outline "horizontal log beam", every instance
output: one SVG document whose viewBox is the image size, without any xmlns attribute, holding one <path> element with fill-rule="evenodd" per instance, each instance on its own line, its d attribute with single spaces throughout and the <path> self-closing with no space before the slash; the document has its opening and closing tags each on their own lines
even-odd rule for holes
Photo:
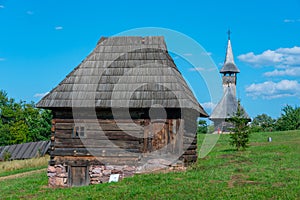
<svg viewBox="0 0 300 200">
<path fill-rule="evenodd" d="M 88 149 L 82 148 L 55 148 L 54 150 L 50 152 L 50 155 L 53 156 L 94 156 L 99 157 L 97 156 L 110 157 L 139 157 L 141 153 L 140 152 L 139 150 L 135 149 L 127 149 L 122 151 L 118 148 L 114 149 L 106 149 L 92 148 Z"/>
<path fill-rule="evenodd" d="M 54 145 L 55 148 L 73 148 L 71 147 L 78 148 L 85 148 L 83 147 L 89 148 L 93 147 L 98 148 L 107 148 L 112 147 L 121 148 L 125 148 L 132 149 L 130 148 L 139 149 L 141 148 L 141 145 L 139 141 L 126 141 L 124 140 L 120 141 L 116 140 L 112 141 L 103 140 L 89 139 L 66 139 L 56 138 Z"/>
<path fill-rule="evenodd" d="M 122 165 L 135 165 L 139 159 L 140 158 L 134 157 L 109 157 L 104 157 L 100 156 L 96 158 L 91 156 L 73 157 L 57 156 L 55 160 L 52 161 L 52 164 L 65 164 L 71 166 L 79 166 L 98 165 L 107 164 L 107 165 L 111 164 Z"/>
</svg>

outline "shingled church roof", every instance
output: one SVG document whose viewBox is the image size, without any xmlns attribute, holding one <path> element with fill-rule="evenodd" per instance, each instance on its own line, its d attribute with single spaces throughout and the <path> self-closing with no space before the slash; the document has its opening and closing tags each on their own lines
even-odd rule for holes
<svg viewBox="0 0 300 200">
<path fill-rule="evenodd" d="M 37 103 L 37 107 L 50 109 L 57 108 L 85 107 L 108 108 L 148 108 L 156 104 L 158 104 L 166 108 L 188 108 L 193 109 L 199 112 L 201 116 L 208 116 L 207 114 L 198 102 L 177 68 L 174 62 L 168 53 L 166 45 L 163 37 L 156 36 L 154 37 L 117 37 L 101 38 L 96 47 L 62 82 Z"/>
<path fill-rule="evenodd" d="M 237 100 L 233 90 L 231 87 L 226 87 L 224 94 L 221 100 L 214 109 L 210 117 L 210 119 L 226 119 L 231 117 L 237 112 L 238 104 L 238 100 Z M 244 110 L 244 118 L 250 119 L 249 115 L 246 112 L 242 106 L 240 105 L 242 110 Z"/>
<path fill-rule="evenodd" d="M 221 68 L 220 73 L 239 73 L 240 71 L 237 67 L 234 61 L 234 59 L 232 49 L 230 38 L 228 38 L 227 48 L 226 53 L 226 55 L 223 67 Z"/>
</svg>

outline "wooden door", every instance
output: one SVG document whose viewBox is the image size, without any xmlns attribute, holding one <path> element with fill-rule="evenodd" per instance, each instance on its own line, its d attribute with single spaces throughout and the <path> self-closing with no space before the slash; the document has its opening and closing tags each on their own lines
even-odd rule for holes
<svg viewBox="0 0 300 200">
<path fill-rule="evenodd" d="M 152 138 L 151 142 L 152 147 L 152 151 L 155 151 L 160 149 L 166 146 L 167 146 L 168 143 L 170 143 L 170 137 L 168 128 L 168 124 L 163 122 L 156 122 L 151 124 L 152 128 Z"/>
<path fill-rule="evenodd" d="M 178 119 L 169 119 L 165 122 L 157 121 L 151 122 L 149 121 L 145 123 L 144 136 L 144 153 L 151 152 L 167 147 L 166 152 L 172 153 L 176 153 L 181 152 L 182 144 L 183 146 L 183 141 L 182 139 L 183 135 L 179 129 L 180 120 Z"/>
<path fill-rule="evenodd" d="M 72 166 L 70 167 L 69 168 L 69 176 L 68 180 L 69 186 L 80 186 L 89 185 L 90 180 L 89 179 L 88 167 L 86 166 Z"/>
</svg>

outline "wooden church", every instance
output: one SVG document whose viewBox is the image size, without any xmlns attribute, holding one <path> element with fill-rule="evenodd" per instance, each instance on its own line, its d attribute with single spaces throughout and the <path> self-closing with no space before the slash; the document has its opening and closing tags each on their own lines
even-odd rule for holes
<svg viewBox="0 0 300 200">
<path fill-rule="evenodd" d="M 123 178 L 139 171 L 152 158 L 169 161 L 169 166 L 177 162 L 186 165 L 191 162 L 195 162 L 197 158 L 197 144 L 196 133 L 198 117 L 209 117 L 198 102 L 170 56 L 163 37 L 131 37 L 102 37 L 93 51 L 61 82 L 48 94 L 38 102 L 37 107 L 52 110 L 53 114 L 50 159 L 48 170 L 49 186 L 77 186 L 107 182 L 111 174 L 118 174 Z"/>
<path fill-rule="evenodd" d="M 210 120 L 214 121 L 215 131 L 219 133 L 226 132 L 230 132 L 230 128 L 233 126 L 229 123 L 225 121 L 234 115 L 237 111 L 238 105 L 239 103 L 237 99 L 236 94 L 237 74 L 241 72 L 236 65 L 234 59 L 230 38 L 230 31 L 228 31 L 228 39 L 225 60 L 223 66 L 220 70 L 220 72 L 222 75 L 223 95 L 221 99 L 214 109 L 212 113 L 209 118 Z M 242 106 L 240 105 L 244 112 L 244 117 L 250 120 L 250 118 Z"/>
</svg>

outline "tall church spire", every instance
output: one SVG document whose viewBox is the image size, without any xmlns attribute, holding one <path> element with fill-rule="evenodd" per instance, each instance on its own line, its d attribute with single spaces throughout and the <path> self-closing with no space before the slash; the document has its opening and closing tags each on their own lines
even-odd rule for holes
<svg viewBox="0 0 300 200">
<path fill-rule="evenodd" d="M 228 32 L 228 39 L 226 53 L 224 64 L 221 70 L 220 69 L 220 73 L 238 73 L 240 72 L 236 65 L 235 65 L 232 49 L 230 38 L 231 31 L 229 29 Z"/>
<path fill-rule="evenodd" d="M 228 40 L 230 40 L 230 36 L 231 32 L 229 28 L 227 33 L 228 35 Z"/>
<path fill-rule="evenodd" d="M 220 71 L 222 75 L 223 94 L 222 98 L 213 111 L 210 118 L 214 123 L 215 131 L 220 132 L 230 132 L 230 128 L 232 128 L 232 124 L 228 123 L 226 119 L 233 117 L 237 110 L 239 103 L 236 97 L 236 93 L 237 73 L 240 72 L 235 63 L 234 60 L 231 43 L 230 38 L 231 33 L 229 29 L 228 34 L 228 39 L 225 60 L 223 66 Z M 251 120 L 245 111 L 243 118 Z"/>
</svg>

